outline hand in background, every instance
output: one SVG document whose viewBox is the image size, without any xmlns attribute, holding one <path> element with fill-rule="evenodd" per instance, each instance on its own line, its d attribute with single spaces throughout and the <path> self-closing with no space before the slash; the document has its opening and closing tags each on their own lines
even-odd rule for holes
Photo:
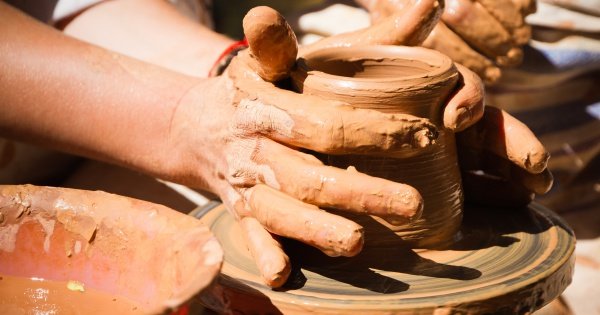
<svg viewBox="0 0 600 315">
<path fill-rule="evenodd" d="M 501 67 L 508 67 L 520 64 L 522 57 L 522 47 L 530 40 L 531 30 L 524 20 L 527 15 L 535 11 L 535 1 L 527 0 L 446 0 L 445 5 L 441 19 L 422 43 L 424 47 L 435 49 L 449 56 L 455 61 L 464 65 L 476 73 L 489 85 L 495 82 L 501 77 Z M 430 1 L 424 0 L 359 0 L 358 2 L 370 12 L 374 26 L 390 17 L 406 11 L 413 7 L 420 6 Z"/>
<path fill-rule="evenodd" d="M 418 45 L 423 38 L 427 44 L 434 39 L 440 43 L 436 49 L 448 54 L 455 60 L 462 79 L 454 95 L 448 100 L 444 114 L 444 125 L 457 133 L 457 143 L 467 202 L 501 206 L 518 206 L 527 204 L 533 199 L 534 193 L 544 194 L 551 188 L 553 180 L 551 174 L 546 168 L 549 155 L 534 134 L 523 124 L 505 112 L 490 106 L 484 109 L 484 88 L 479 75 L 489 82 L 495 80 L 500 73 L 493 61 L 505 64 L 518 63 L 521 52 L 519 47 L 529 39 L 529 27 L 523 23 L 523 16 L 535 10 L 535 2 L 526 0 L 504 1 L 448 1 L 441 19 L 447 21 L 457 29 L 464 29 L 460 36 L 438 21 L 442 8 L 441 1 L 425 0 L 367 0 L 358 2 L 370 11 L 374 26 L 358 31 L 331 36 L 306 47 L 302 51 L 313 51 L 324 47 L 375 44 Z M 472 49 L 462 40 L 461 36 L 488 38 L 488 42 L 479 40 L 482 51 L 488 52 L 489 59 Z M 463 46 L 445 51 L 441 45 L 450 45 L 457 38 Z M 492 19 L 491 26 L 485 27 L 475 25 Z M 468 30 L 477 28 L 484 29 L 479 35 Z M 464 61 L 474 72 L 459 64 Z M 473 19 L 473 27 L 467 28 L 469 19 Z M 440 29 L 446 29 L 445 33 L 435 33 Z M 428 33 L 435 24 L 432 34 Z"/>
</svg>

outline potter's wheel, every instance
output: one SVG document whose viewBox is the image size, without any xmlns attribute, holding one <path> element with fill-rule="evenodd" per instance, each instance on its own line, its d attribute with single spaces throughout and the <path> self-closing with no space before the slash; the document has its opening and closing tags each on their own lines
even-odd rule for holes
<svg viewBox="0 0 600 315">
<path fill-rule="evenodd" d="M 297 314 L 310 312 L 350 314 L 437 314 L 474 313 L 521 314 L 538 309 L 558 296 L 570 282 L 573 269 L 575 239 L 571 230 L 552 211 L 534 203 L 527 209 L 466 209 L 461 238 L 448 250 L 412 250 L 401 246 L 378 248 L 368 245 L 359 256 L 352 258 L 328 258 L 312 248 L 290 241 L 285 246 L 292 259 L 295 269 L 284 289 L 273 290 L 264 285 L 234 221 L 222 205 L 206 213 L 201 220 L 210 227 L 225 249 L 225 262 L 217 286 L 203 302 L 222 312 L 219 300 L 225 299 L 233 310 L 242 313 Z"/>
</svg>

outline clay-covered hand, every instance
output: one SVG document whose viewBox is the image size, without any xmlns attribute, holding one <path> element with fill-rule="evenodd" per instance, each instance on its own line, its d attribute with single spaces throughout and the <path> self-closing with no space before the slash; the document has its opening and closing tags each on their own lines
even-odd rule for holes
<svg viewBox="0 0 600 315">
<path fill-rule="evenodd" d="M 465 193 L 465 202 L 482 205 L 516 207 L 526 205 L 533 200 L 535 194 L 544 194 L 549 191 L 553 183 L 553 178 L 546 166 L 550 155 L 528 127 L 506 112 L 495 107 L 487 106 L 483 118 L 474 125 L 461 132 L 456 134 L 459 159 Z"/>
<path fill-rule="evenodd" d="M 290 263 L 278 240 L 278 236 L 292 238 L 314 246 L 331 256 L 354 256 L 361 250 L 363 243 L 363 228 L 352 221 L 325 211 L 320 208 L 334 208 L 350 212 L 377 215 L 393 223 L 407 222 L 419 217 L 423 204 L 421 195 L 412 187 L 360 173 L 353 169 L 342 169 L 326 166 L 314 156 L 300 151 L 304 149 L 331 154 L 343 154 L 399 150 L 418 150 L 431 144 L 437 135 L 436 127 L 427 120 L 409 115 L 388 114 L 364 109 L 356 109 L 346 104 L 332 102 L 278 88 L 272 82 L 288 74 L 296 59 L 297 46 L 295 36 L 283 18 L 274 10 L 264 7 L 259 7 L 250 11 L 244 20 L 244 28 L 250 47 L 235 57 L 223 75 L 193 89 L 181 103 L 173 122 L 175 139 L 197 139 L 180 142 L 187 147 L 180 152 L 195 152 L 202 150 L 201 154 L 187 158 L 189 166 L 203 164 L 208 165 L 198 177 L 204 179 L 207 187 L 220 196 L 227 207 L 239 221 L 246 236 L 249 248 L 266 283 L 274 287 L 282 286 L 290 273 Z M 211 99 L 215 102 L 201 107 L 193 99 Z M 197 177 L 186 181 L 191 184 Z"/>
<path fill-rule="evenodd" d="M 544 194 L 549 191 L 553 183 L 553 176 L 547 168 L 549 154 L 534 134 L 528 127 L 506 112 L 491 106 L 483 106 L 484 87 L 477 75 L 460 64 L 455 64 L 461 76 L 457 88 L 447 103 L 444 112 L 444 126 L 454 131 L 457 139 L 457 148 L 462 176 L 466 202 L 491 206 L 523 206 L 532 201 L 535 194 Z"/>
<path fill-rule="evenodd" d="M 478 74 L 486 83 L 491 84 L 498 80 L 501 75 L 500 67 L 519 65 L 522 59 L 522 46 L 528 42 L 531 36 L 531 28 L 525 22 L 525 16 L 535 11 L 535 0 L 446 0 L 442 16 L 422 45 L 443 52 L 454 60 L 466 66 Z M 401 12 L 409 12 L 411 7 L 423 5 L 431 0 L 358 0 L 370 13 L 375 25 Z M 402 17 L 402 19 L 413 19 L 410 17 Z"/>
<path fill-rule="evenodd" d="M 371 12 L 374 20 L 370 27 L 354 31 L 326 37 L 312 44 L 301 47 L 300 56 L 304 55 L 317 50 L 329 47 L 344 47 L 360 45 L 398 45 L 415 46 L 421 44 L 428 36 L 439 20 L 443 10 L 443 1 L 437 0 L 359 0 L 357 1 Z"/>
</svg>

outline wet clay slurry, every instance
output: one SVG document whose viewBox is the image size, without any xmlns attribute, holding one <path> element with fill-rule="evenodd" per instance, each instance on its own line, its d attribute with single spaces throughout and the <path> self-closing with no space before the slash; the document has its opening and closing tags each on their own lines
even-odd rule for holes
<svg viewBox="0 0 600 315">
<path fill-rule="evenodd" d="M 41 278 L 60 282 L 77 281 L 83 284 L 87 290 L 96 290 L 131 300 L 145 313 L 159 314 L 184 304 L 211 284 L 218 273 L 222 262 L 222 249 L 208 229 L 195 219 L 159 205 L 102 192 L 25 185 L 21 186 L 0 186 L 0 275 L 27 278 Z M 98 305 L 101 311 L 111 310 L 110 304 Z M 72 300 L 73 307 L 78 307 L 83 300 Z M 0 305 L 4 303 L 0 297 Z"/>
<path fill-rule="evenodd" d="M 225 249 L 225 259 L 221 274 L 215 285 L 202 297 L 203 303 L 219 313 L 250 314 L 389 314 L 406 315 L 473 314 L 529 314 L 556 298 L 571 282 L 574 260 L 575 239 L 573 233 L 555 213 L 537 204 L 532 204 L 526 209 L 512 209 L 466 208 L 460 233 L 465 236 L 445 250 L 417 250 L 395 245 L 375 247 L 366 246 L 358 256 L 350 258 L 331 258 L 311 247 L 290 241 L 283 243 L 294 264 L 290 280 L 279 290 L 273 290 L 264 284 L 255 264 L 243 241 L 243 235 L 234 218 L 221 206 L 212 210 L 201 219 L 213 232 Z"/>
<path fill-rule="evenodd" d="M 18 315 L 35 314 L 82 314 L 97 315 L 106 314 L 108 309 L 113 314 L 133 315 L 140 314 L 145 314 L 137 303 L 126 298 L 86 288 L 82 291 L 67 289 L 68 282 L 60 281 L 53 281 L 31 278 L 5 276 L 0 275 L 0 314 Z"/>
<path fill-rule="evenodd" d="M 404 241 L 420 247 L 438 247 L 451 241 L 461 223 L 463 199 L 453 133 L 444 127 L 442 117 L 445 100 L 454 88 L 459 75 L 450 59 L 437 52 L 422 48 L 391 46 L 368 46 L 364 47 L 326 49 L 311 53 L 300 59 L 298 69 L 292 75 L 295 86 L 301 93 L 349 103 L 354 107 L 372 109 L 388 113 L 412 115 L 430 120 L 437 128 L 438 133 L 434 144 L 427 148 L 401 148 L 381 156 L 357 155 L 328 155 L 325 159 L 328 164 L 343 168 L 355 168 L 360 172 L 413 186 L 420 192 L 424 200 L 424 209 L 421 217 L 411 222 L 397 222 L 393 225 L 381 219 L 374 217 L 380 224 L 365 229 L 365 239 L 368 247 L 381 243 L 398 242 L 398 236 Z M 371 219 L 352 216 L 360 224 Z"/>
</svg>

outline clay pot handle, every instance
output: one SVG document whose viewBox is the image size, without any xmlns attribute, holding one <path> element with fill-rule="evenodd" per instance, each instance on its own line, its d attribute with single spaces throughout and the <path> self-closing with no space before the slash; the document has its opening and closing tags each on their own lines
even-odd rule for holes
<svg viewBox="0 0 600 315">
<path fill-rule="evenodd" d="M 273 82 L 287 77 L 295 62 L 298 50 L 296 36 L 287 22 L 277 11 L 265 6 L 260 6 L 252 9 L 247 13 L 243 20 L 243 29 L 249 45 L 250 61 L 249 60 L 250 67 L 260 75 L 266 81 Z"/>
</svg>

